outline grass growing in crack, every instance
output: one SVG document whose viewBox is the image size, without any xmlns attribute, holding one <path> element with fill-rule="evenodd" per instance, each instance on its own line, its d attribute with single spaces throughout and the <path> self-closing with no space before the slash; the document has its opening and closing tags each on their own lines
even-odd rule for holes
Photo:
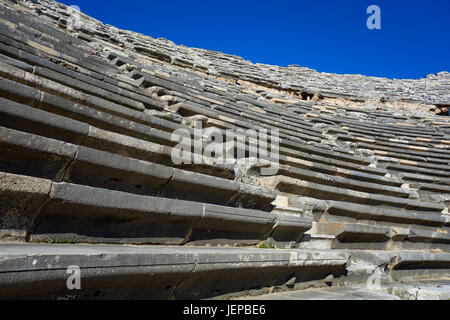
<svg viewBox="0 0 450 320">
<path fill-rule="evenodd" d="M 268 244 L 267 244 L 263 242 L 264 243 L 260 243 L 257 247 L 258 248 L 270 249 L 274 249 L 275 248 L 274 244 L 269 242 Z"/>
<path fill-rule="evenodd" d="M 56 244 L 76 244 L 76 241 L 70 239 L 68 240 L 59 240 L 55 238 L 46 238 L 48 239 L 44 239 L 35 241 L 32 242 L 39 243 Z"/>
<path fill-rule="evenodd" d="M 75 241 L 70 239 L 66 240 L 58 240 L 54 238 L 51 238 L 53 239 L 49 239 L 52 241 L 48 243 L 61 244 L 73 244 L 77 243 Z"/>
</svg>

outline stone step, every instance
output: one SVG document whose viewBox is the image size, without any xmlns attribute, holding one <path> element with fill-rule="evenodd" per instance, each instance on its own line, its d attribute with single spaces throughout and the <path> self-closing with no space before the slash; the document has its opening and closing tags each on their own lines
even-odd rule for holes
<svg viewBox="0 0 450 320">
<path fill-rule="evenodd" d="M 425 252 L 421 250 L 401 251 L 398 250 L 392 251 L 353 250 L 349 261 L 347 271 L 347 276 L 344 280 L 345 284 L 354 283 L 367 283 L 368 278 L 374 275 L 377 271 L 381 277 L 380 282 L 384 279 L 390 281 L 398 282 L 405 281 L 429 280 L 449 277 L 450 253 L 442 253 L 437 250 L 434 252 Z"/>
<path fill-rule="evenodd" d="M 406 155 L 410 155 L 414 156 L 425 157 L 433 159 L 450 160 L 450 154 L 440 152 L 441 150 L 436 151 L 434 150 L 429 150 L 429 148 L 410 146 L 406 148 L 398 144 L 393 144 L 389 147 L 385 147 L 384 145 L 362 143 L 358 142 L 356 147 L 365 149 L 378 150 L 388 152 L 404 153 Z"/>
<path fill-rule="evenodd" d="M 402 179 L 407 183 L 411 185 L 413 185 L 419 183 L 432 183 L 438 185 L 450 185 L 450 179 L 445 177 L 433 176 L 421 174 L 412 173 L 399 171 L 397 170 L 391 170 L 390 175 Z"/>
<path fill-rule="evenodd" d="M 211 248 L 154 246 L 94 245 L 0 244 L 0 259 L 2 266 L 0 273 L 0 298 L 53 298 L 71 296 L 87 299 L 105 299 L 109 298 L 122 299 L 196 299 L 218 297 L 224 297 L 228 294 L 243 295 L 253 292 L 267 292 L 271 286 L 297 286 L 309 281 L 323 282 L 326 277 L 332 273 L 336 279 L 343 275 L 350 254 L 346 252 L 337 252 L 322 250 L 291 250 L 236 248 Z M 75 265 L 79 268 L 81 279 L 81 290 L 68 290 L 66 285 L 68 268 Z"/>
<path fill-rule="evenodd" d="M 290 157 L 288 158 L 281 157 L 280 162 L 283 163 L 290 164 L 285 166 L 280 166 L 280 174 L 290 176 L 291 168 L 296 168 L 308 170 L 313 170 L 314 172 L 333 175 L 343 177 L 348 177 L 356 180 L 390 186 L 396 187 L 400 187 L 404 182 L 403 180 L 396 178 L 391 177 L 383 176 L 376 174 L 367 173 L 354 170 L 344 169 L 330 165 L 327 165 L 311 161 L 308 161 L 297 158 Z"/>
<path fill-rule="evenodd" d="M 382 205 L 411 210 L 419 210 L 440 213 L 444 208 L 444 204 L 439 204 L 424 202 L 378 194 L 357 191 L 306 181 L 280 176 L 273 176 L 275 177 L 261 178 L 261 184 L 266 187 L 277 190 L 281 192 L 326 200 L 332 200 L 363 204 L 378 205 Z"/>
<path fill-rule="evenodd" d="M 27 131 L 31 133 L 63 141 L 134 158 L 166 165 L 179 167 L 187 170 L 194 171 L 230 179 L 234 178 L 234 166 L 217 164 L 212 161 L 206 161 L 199 165 L 175 165 L 172 160 L 172 148 L 170 147 L 144 140 L 98 128 L 79 121 L 14 102 L 6 99 L 0 98 L 0 113 L 3 115 L 0 118 L 0 125 L 9 128 L 21 131 Z M 193 160 L 193 154 L 189 153 L 186 156 Z M 108 122 L 105 119 L 105 126 Z"/>
<path fill-rule="evenodd" d="M 176 145 L 176 141 L 172 137 L 169 130 L 183 129 L 190 133 L 193 138 L 193 129 L 179 125 L 172 124 L 168 127 L 164 126 L 169 122 L 157 119 L 145 118 L 145 114 L 135 114 L 133 120 L 123 119 L 123 114 L 119 116 L 112 115 L 106 112 L 95 110 L 88 106 L 79 104 L 48 93 L 43 93 L 38 90 L 18 84 L 6 79 L 0 79 L 0 83 L 1 89 L 0 94 L 5 97 L 19 102 L 28 104 L 56 114 L 61 115 L 96 126 L 100 128 L 153 142 L 170 146 Z M 167 130 L 167 132 L 159 129 L 160 128 Z M 26 96 L 23 92 L 27 92 Z"/>
<path fill-rule="evenodd" d="M 450 251 L 447 236 L 450 229 L 450 218 L 445 216 L 426 212 L 409 211 L 405 212 L 397 209 L 356 204 L 338 201 L 326 201 L 307 198 L 290 198 L 288 202 L 292 206 L 304 211 L 303 215 L 307 216 L 309 211 L 313 211 L 314 219 L 313 228 L 305 234 L 301 247 L 308 248 L 331 248 L 405 250 L 433 250 Z M 324 243 L 323 235 L 329 235 L 333 237 Z"/>
<path fill-rule="evenodd" d="M 42 109 L 73 118 L 91 124 L 110 130 L 146 140 L 152 142 L 161 143 L 169 145 L 173 145 L 174 143 L 168 133 L 152 128 L 148 131 L 147 126 L 103 113 L 98 111 L 94 113 L 93 110 L 88 107 L 77 104 L 52 95 L 44 94 L 41 102 L 38 102 L 39 91 L 32 91 L 29 87 L 14 86 L 10 80 L 3 79 L 0 83 L 4 89 L 1 93 L 9 99 L 12 95 L 14 99 L 32 104 L 39 103 Z M 379 174 L 384 172 L 375 168 L 359 166 L 350 163 L 346 163 L 336 160 L 332 161 L 325 157 L 313 156 L 308 157 L 316 160 L 333 163 L 337 163 L 348 168 L 355 168 L 372 173 L 375 172 Z M 299 155 L 299 152 L 290 152 L 290 150 L 281 148 L 282 151 L 288 152 L 293 155 Z M 23 96 L 22 92 L 27 92 L 28 97 Z M 282 162 L 285 158 L 281 157 Z"/>
<path fill-rule="evenodd" d="M 72 110 L 72 117 L 77 116 L 83 118 L 93 118 L 100 122 L 110 117 L 111 126 L 115 120 L 115 122 L 123 121 L 125 125 L 128 123 L 135 123 L 136 129 L 152 127 L 153 131 L 160 132 L 161 136 L 169 135 L 166 139 L 170 142 L 170 133 L 179 128 L 184 127 L 169 121 L 155 118 L 148 115 L 143 112 L 136 111 L 94 96 L 88 95 L 52 81 L 44 79 L 30 73 L 25 73 L 19 69 L 13 67 L 0 61 L 0 75 L 4 77 L 0 79 L 1 92 L 3 97 L 15 101 L 33 106 L 39 106 L 44 109 L 57 113 L 70 113 Z M 28 79 L 22 81 L 26 74 Z M 33 96 L 33 100 L 29 99 Z"/>
<path fill-rule="evenodd" d="M 305 144 L 287 140 L 288 139 L 281 139 L 280 145 L 285 145 L 294 152 L 298 151 L 305 152 L 315 155 L 321 156 L 325 156 L 329 158 L 352 163 L 361 164 L 371 164 L 363 159 L 353 155 L 338 153 L 331 150 L 326 150 Z M 183 115 L 188 115 L 204 114 L 205 116 L 218 118 L 220 120 L 216 115 L 220 109 L 216 108 L 209 112 L 205 111 L 204 108 L 196 108 L 191 104 L 183 104 L 182 109 L 189 110 L 187 114 L 183 111 L 181 111 Z M 228 109 L 223 109 L 222 115 L 230 118 L 234 120 L 242 120 L 243 113 L 242 112 L 237 115 L 230 114 L 230 113 L 225 111 Z M 258 121 L 258 127 L 252 126 L 257 129 L 263 127 L 267 127 L 262 124 Z M 287 149 L 280 148 L 280 153 Z M 283 132 L 284 131 L 280 130 L 280 137 Z M 269 122 L 272 124 L 275 122 L 273 120 Z"/>
<path fill-rule="evenodd" d="M 232 108 L 232 104 L 228 102 L 224 102 L 225 106 L 214 106 L 213 110 L 221 111 L 228 116 L 232 115 L 232 114 L 238 117 L 246 119 L 249 122 L 253 122 L 264 123 L 270 128 L 278 128 L 280 132 L 285 134 L 305 140 L 309 141 L 313 141 L 320 142 L 321 134 L 316 133 L 313 131 L 308 133 L 306 130 L 291 126 L 286 122 L 281 119 L 275 119 L 269 116 L 263 117 L 261 114 L 255 113 L 248 109 L 244 114 L 242 111 L 243 107 L 235 107 L 235 113 Z"/>
<path fill-rule="evenodd" d="M 398 164 L 404 164 L 412 166 L 416 166 L 421 168 L 430 169 L 445 170 L 448 163 L 446 160 L 433 159 L 428 157 L 421 157 L 415 156 L 405 155 L 401 153 L 393 152 L 387 152 L 373 149 L 373 155 L 378 157 L 377 160 L 377 165 L 381 167 L 386 167 L 389 163 Z"/>
<path fill-rule="evenodd" d="M 428 134 L 421 134 L 407 133 L 403 132 L 398 135 L 396 134 L 389 134 L 389 133 L 382 130 L 377 131 L 371 130 L 365 130 L 365 128 L 357 128 L 356 129 L 354 125 L 351 126 L 346 126 L 348 125 L 341 127 L 349 133 L 354 134 L 362 134 L 371 137 L 377 136 L 395 138 L 406 138 L 408 137 L 412 139 L 422 138 L 425 139 L 442 139 L 444 135 L 440 134 L 432 135 L 433 134 L 426 135 Z"/>
<path fill-rule="evenodd" d="M 364 121 L 363 123 L 352 120 L 341 120 L 341 123 L 353 127 L 361 129 L 365 129 L 373 131 L 377 133 L 386 134 L 391 134 L 399 136 L 406 134 L 404 133 L 411 134 L 415 134 L 420 133 L 418 134 L 433 135 L 440 135 L 442 134 L 432 127 L 420 127 L 416 125 L 413 127 L 409 128 L 405 126 L 399 126 L 399 123 L 392 125 L 388 125 L 384 123 L 379 123 L 372 121 Z"/>
<path fill-rule="evenodd" d="M 385 227 L 373 226 L 361 224 L 338 223 L 334 222 L 320 222 L 315 225 L 314 231 L 319 234 L 333 235 L 335 239 L 342 243 L 365 242 L 385 242 L 391 239 L 391 233 L 389 228 Z"/>
<path fill-rule="evenodd" d="M 423 138 L 416 138 L 412 139 L 407 137 L 404 137 L 400 139 L 383 137 L 381 136 L 373 137 L 374 142 L 382 144 L 383 143 L 401 143 L 404 147 L 408 146 L 412 146 L 430 148 L 434 150 L 438 149 L 443 150 L 449 150 L 448 144 L 442 143 L 446 140 L 427 139 Z M 344 139 L 351 138 L 365 138 L 365 136 L 359 135 L 345 136 L 347 135 L 341 135 L 337 137 Z"/>
<path fill-rule="evenodd" d="M 242 121 L 242 117 L 232 117 L 227 113 L 214 110 L 208 110 L 198 106 L 190 100 L 173 106 L 179 114 L 185 117 L 202 115 L 208 117 L 207 125 L 214 126 L 217 122 L 221 123 L 221 127 L 234 130 L 241 129 L 245 130 L 249 129 L 253 129 L 257 131 L 262 128 L 267 128 L 267 126 L 262 125 L 260 126 Z M 279 135 L 280 139 L 279 143 L 280 147 L 280 153 L 288 155 L 297 149 L 304 149 L 309 147 L 302 146 L 304 141 L 296 138 L 291 134 L 287 134 L 280 130 Z M 352 162 L 362 163 L 359 159 L 352 159 Z M 308 152 L 317 153 L 317 150 L 308 149 Z M 321 151 L 323 154 L 324 150 Z"/>
<path fill-rule="evenodd" d="M 408 225 L 417 225 L 426 226 L 441 227 L 445 225 L 449 225 L 450 220 L 442 215 L 423 211 L 411 210 L 409 211 L 386 207 L 352 203 L 340 201 L 326 201 L 328 207 L 327 208 L 326 212 L 331 215 L 350 217 L 356 223 L 357 221 L 366 220 L 383 221 Z"/>
<path fill-rule="evenodd" d="M 147 97 L 151 98 L 147 91 L 138 88 L 130 83 L 111 77 L 115 75 L 100 68 L 96 71 L 90 70 L 88 66 L 83 61 L 77 60 L 78 64 L 74 64 L 66 60 L 52 56 L 51 58 L 47 53 L 36 48 L 29 46 L 25 43 L 16 41 L 17 37 L 11 36 L 11 33 L 3 28 L 0 22 L 0 49 L 5 55 L 25 61 L 31 65 L 37 65 L 51 69 L 58 72 L 67 73 L 81 79 L 89 83 L 94 83 L 114 92 L 120 94 L 126 95 L 130 98 L 135 97 Z M 72 73 L 72 69 L 76 69 L 78 73 Z M 65 68 L 63 65 L 68 65 L 71 69 Z M 58 63 L 51 62 L 56 60 Z M 145 100 L 141 102 L 147 102 Z"/>
<path fill-rule="evenodd" d="M 14 9 L 3 6 L 2 9 L 2 18 L 15 25 L 18 27 L 21 26 L 27 26 L 28 28 L 32 28 L 41 34 L 47 34 L 49 39 L 57 39 L 61 42 L 66 43 L 72 41 L 73 44 L 81 46 L 85 44 L 85 42 L 75 38 L 75 39 L 62 30 L 54 26 L 49 23 L 44 23 L 39 19 L 37 19 L 31 15 L 25 14 L 16 8 Z M 17 24 L 18 20 L 21 23 Z"/>
<path fill-rule="evenodd" d="M 316 231 L 320 234 L 326 234 L 333 235 L 334 239 L 331 244 L 332 249 L 348 248 L 351 249 L 362 249 L 366 250 L 371 249 L 386 249 L 388 242 L 392 237 L 390 228 L 386 227 L 365 225 L 360 223 L 356 224 L 330 222 L 316 223 Z"/>
<path fill-rule="evenodd" d="M 278 215 L 262 211 L 229 207 L 196 202 L 140 195 L 61 182 L 57 183 L 49 180 L 6 173 L 1 173 L 0 180 L 2 203 L 1 228 L 4 241 L 12 239 L 36 241 L 77 242 L 173 244 L 218 245 L 253 245 L 271 236 L 280 241 L 295 241 L 311 227 L 311 220 L 293 215 Z"/>
<path fill-rule="evenodd" d="M 424 192 L 426 191 L 443 193 L 444 194 L 450 194 L 450 186 L 444 185 L 432 184 L 425 183 L 421 184 L 411 185 L 413 187 L 418 189 L 419 193 L 422 191 Z"/>
<path fill-rule="evenodd" d="M 213 116 L 213 114 L 221 111 L 224 116 L 230 117 L 236 120 L 240 120 L 249 112 L 243 113 L 241 109 L 240 112 L 236 111 L 236 114 L 230 113 L 230 109 L 228 107 L 228 103 L 232 103 L 227 101 L 227 108 L 221 108 L 214 106 L 213 112 L 209 113 L 205 113 L 204 108 L 208 108 L 208 105 L 195 109 L 194 113 L 189 113 L 192 115 L 203 114 L 207 116 Z M 365 163 L 363 159 L 356 158 L 355 156 L 344 155 L 331 152 L 328 156 L 334 158 L 356 163 Z M 291 143 L 289 146 L 294 149 L 299 150 L 305 150 L 306 147 L 310 153 L 317 154 L 324 154 L 324 151 L 314 147 L 296 144 Z M 258 122 L 258 126 L 265 127 L 261 122 L 261 118 L 257 118 Z M 149 83 L 156 85 L 156 80 L 148 80 Z M 166 84 L 166 88 L 176 90 L 170 86 Z M 193 111 L 192 106 L 189 107 L 185 106 L 182 108 L 187 108 Z M 274 122 L 272 118 L 268 123 L 273 124 Z M 147 79 L 145 75 L 142 75 L 143 78 Z M 281 129 L 286 126 L 280 126 Z M 188 102 L 192 103 L 192 99 Z M 221 102 L 221 103 L 225 105 L 225 102 Z M 281 134 L 284 130 L 280 130 Z M 258 116 L 260 114 L 254 113 Z M 288 141 L 284 143 L 290 143 Z M 177 90 L 182 90 L 181 88 Z"/>
<path fill-rule="evenodd" d="M 13 39 L 45 52 L 50 56 L 64 59 L 71 62 L 79 64 L 93 71 L 102 71 L 103 73 L 107 72 L 112 78 L 117 69 L 114 68 L 105 61 L 94 58 L 90 55 L 94 52 L 92 48 L 88 48 L 84 42 L 72 36 L 62 33 L 54 28 L 40 31 L 51 35 L 45 40 L 36 36 L 32 37 L 32 41 L 27 40 L 30 38 L 29 32 L 29 28 L 25 30 L 23 23 L 26 21 L 23 16 L 17 17 L 3 14 L 1 18 L 9 19 L 7 26 L 4 22 L 2 25 L 3 29 L 2 32 L 10 37 L 13 35 Z M 39 26 L 40 21 L 36 21 L 28 24 L 36 26 L 34 28 L 42 28 Z M 55 36 L 57 37 L 62 36 L 62 41 L 51 41 Z M 73 45 L 76 43 L 77 50 L 71 50 Z M 17 25 L 17 21 L 21 21 L 22 25 Z"/>
<path fill-rule="evenodd" d="M 413 155 L 404 153 L 400 150 L 396 151 L 387 151 L 379 149 L 376 145 L 368 144 L 361 144 L 360 141 L 369 142 L 372 140 L 364 138 L 350 136 L 346 135 L 345 137 L 337 135 L 338 140 L 345 141 L 350 141 L 359 142 L 354 145 L 357 148 L 361 147 L 361 149 L 372 150 L 374 155 L 394 158 L 390 161 L 402 161 L 399 159 L 403 159 L 408 161 L 417 162 L 415 165 L 420 166 L 432 168 L 443 168 L 448 165 L 449 161 L 445 159 L 439 159 L 434 157 L 430 157 L 426 155 Z"/>
<path fill-rule="evenodd" d="M 360 133 L 369 135 L 374 136 L 381 135 L 379 136 L 405 137 L 418 138 L 416 137 L 425 138 L 431 138 L 438 139 L 443 137 L 442 133 L 439 133 L 431 129 L 429 131 L 421 133 L 421 132 L 407 130 L 398 128 L 394 129 L 391 128 L 387 130 L 383 128 L 370 128 L 370 123 L 361 124 L 351 123 L 347 122 L 349 121 L 344 121 L 344 126 L 347 127 L 349 132 L 356 133 Z M 398 131 L 395 134 L 390 132 L 394 131 Z"/>
<path fill-rule="evenodd" d="M 394 264 L 392 269 L 396 271 L 401 271 L 423 269 L 435 269 L 435 271 L 448 269 L 450 266 L 450 254 L 446 253 L 438 254 L 440 253 L 422 252 L 405 252 L 395 257 Z M 423 272 L 422 276 L 418 276 L 417 279 L 419 279 L 427 276 L 427 274 Z"/>
<path fill-rule="evenodd" d="M 154 99 L 145 91 L 137 92 L 137 88 L 125 83 L 125 84 L 101 74 L 93 74 L 93 71 L 85 70 L 81 67 L 77 65 L 71 65 L 69 69 L 60 64 L 56 64 L 52 62 L 30 53 L 32 47 L 26 45 L 10 39 L 0 34 L 0 51 L 17 61 L 24 61 L 35 67 L 32 71 L 24 70 L 46 78 L 63 83 L 71 87 L 99 97 L 128 106 L 134 109 L 141 110 L 139 103 L 143 103 L 145 107 L 160 110 L 164 109 L 164 104 L 160 101 Z M 35 49 L 38 54 L 41 52 L 37 49 Z M 11 64 L 12 60 L 7 62 Z M 76 68 L 77 71 L 71 70 Z M 15 46 L 7 45 L 11 44 Z"/>
<path fill-rule="evenodd" d="M 319 173 L 315 170 L 315 166 L 313 164 L 312 170 L 308 170 L 287 166 L 281 166 L 278 175 L 289 177 L 296 179 L 313 182 L 337 187 L 378 194 L 382 194 L 404 198 L 408 198 L 410 194 L 408 191 L 399 187 L 389 186 L 379 183 L 382 182 L 388 181 L 391 179 L 382 179 L 382 177 L 376 176 L 378 178 L 375 183 L 373 182 L 360 181 L 358 178 L 371 178 L 371 176 L 362 174 L 354 176 L 350 174 L 344 176 L 337 176 Z"/>
<path fill-rule="evenodd" d="M 349 155 L 348 150 L 343 150 L 335 151 L 328 148 L 324 148 L 324 144 L 319 147 L 310 145 L 306 145 L 302 142 L 293 140 L 294 138 L 287 137 L 280 131 L 280 153 L 287 155 L 294 155 L 309 153 L 307 154 L 320 155 L 326 155 L 326 158 L 331 159 L 336 159 L 342 164 L 349 163 L 364 164 L 368 165 L 371 163 L 353 155 Z M 218 118 L 220 122 L 223 118 L 216 116 L 217 108 L 214 109 L 214 112 L 203 109 L 205 108 L 193 106 L 191 101 L 189 104 L 183 104 L 177 108 L 178 112 L 184 116 L 190 115 L 191 116 L 202 114 L 210 118 Z M 234 117 L 226 112 L 221 113 L 225 116 L 230 124 L 245 128 L 245 129 L 254 127 L 245 124 L 240 121 L 241 117 L 237 115 L 233 119 L 229 119 L 229 116 Z M 368 170 L 373 170 L 370 167 Z M 305 151 L 299 153 L 298 151 Z M 256 126 L 255 129 L 259 129 Z"/>
<path fill-rule="evenodd" d="M 437 170 L 430 169 L 417 167 L 404 164 L 389 164 L 386 166 L 387 170 L 395 172 L 402 172 L 425 175 L 426 176 L 435 176 L 441 178 L 447 179 L 450 178 L 450 173 L 449 171 Z"/>
<path fill-rule="evenodd" d="M 450 234 L 441 230 L 441 232 L 433 232 L 425 230 L 415 229 L 411 229 L 406 239 L 408 241 L 413 242 L 436 243 L 450 244 Z"/>
<path fill-rule="evenodd" d="M 400 134 L 398 135 L 390 134 L 388 129 L 385 133 L 378 132 L 377 134 L 366 132 L 352 132 L 351 135 L 370 139 L 375 137 L 378 139 L 386 141 L 393 140 L 398 140 L 398 139 L 407 141 L 412 144 L 417 143 L 426 143 L 431 145 L 435 144 L 439 147 L 447 145 L 446 140 L 447 134 L 441 130 L 437 131 L 442 135 L 437 137 L 429 136 L 431 137 L 423 137 L 405 136 Z M 345 134 L 344 135 L 349 133 L 348 130 L 343 130 L 339 133 Z M 437 128 L 440 126 L 434 126 Z"/>
<path fill-rule="evenodd" d="M 3 149 L 0 166 L 1 171 L 38 177 L 55 181 L 64 181 L 91 186 L 144 195 L 157 195 L 165 197 L 249 208 L 255 208 L 270 211 L 272 207 L 271 203 L 276 196 L 274 191 L 251 185 L 169 167 L 145 161 L 135 159 L 42 137 L 6 128 L 0 126 L 0 145 Z"/>
<path fill-rule="evenodd" d="M 383 175 L 386 173 L 385 169 L 379 168 L 369 167 L 370 162 L 360 163 L 356 163 L 353 161 L 339 160 L 330 155 L 337 152 L 323 149 L 315 151 L 309 150 L 313 147 L 302 147 L 303 151 L 299 151 L 300 147 L 298 148 L 288 148 L 280 146 L 279 150 L 281 155 L 285 155 L 287 157 L 294 157 L 324 164 L 334 165 L 334 166 L 346 169 L 354 169 L 360 171 L 374 174 Z M 296 145 L 300 145 L 297 142 Z"/>
<path fill-rule="evenodd" d="M 324 222 L 322 223 L 317 223 L 313 230 L 319 234 L 328 234 L 334 236 L 330 249 L 340 249 L 344 248 L 351 249 L 384 249 L 421 250 L 437 250 L 448 252 L 450 251 L 450 237 L 446 231 L 433 231 L 415 228 L 407 229 L 395 227 L 379 226 L 365 225 L 360 223 Z M 391 239 L 396 242 L 390 241 Z"/>
</svg>

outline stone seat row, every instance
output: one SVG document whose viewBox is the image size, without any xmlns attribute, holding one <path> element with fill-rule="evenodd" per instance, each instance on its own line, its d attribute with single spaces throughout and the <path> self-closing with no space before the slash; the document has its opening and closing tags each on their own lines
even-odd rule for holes
<svg viewBox="0 0 450 320">
<path fill-rule="evenodd" d="M 301 245 L 305 247 L 312 247 L 315 243 L 311 241 L 326 235 L 330 247 L 335 248 L 363 249 L 408 250 L 431 250 L 436 249 L 448 251 L 450 248 L 449 244 L 450 237 L 448 230 L 450 223 L 450 217 L 439 212 L 432 212 L 413 208 L 405 209 L 382 205 L 352 203 L 340 198 L 336 200 L 320 200 L 316 198 L 291 196 L 288 201 L 290 207 L 312 212 L 314 217 L 313 228 L 305 234 L 304 239 Z"/>
<path fill-rule="evenodd" d="M 168 128 L 170 129 L 174 129 L 172 128 L 174 127 L 169 125 Z M 43 70 L 42 67 L 41 69 L 37 69 L 39 70 Z M 167 127 L 167 122 L 166 125 Z M 162 121 L 164 121 L 163 119 Z M 39 72 L 38 71 L 38 73 L 39 73 Z M 44 73 L 45 75 L 45 72 Z"/>
<path fill-rule="evenodd" d="M 3 98 L 1 108 L 2 116 L 0 123 L 6 127 L 64 141 L 118 154 L 126 155 L 133 158 L 173 166 L 171 159 L 171 149 L 158 144 L 95 127 L 94 126 L 39 109 L 35 109 Z M 307 168 L 303 169 L 282 165 L 280 169 L 280 174 L 314 181 L 318 179 L 327 182 L 338 181 L 348 187 L 359 190 L 368 188 L 374 192 L 392 194 L 398 196 L 405 197 L 409 194 L 398 188 L 403 182 L 374 175 L 355 172 L 347 170 L 339 170 L 333 167 L 299 160 L 293 158 L 287 160 L 299 167 Z M 231 178 L 234 167 L 204 164 L 203 169 L 209 174 Z M 335 175 L 340 175 L 342 178 L 320 174 L 316 171 L 323 171 Z M 203 172 L 201 166 L 191 167 L 187 169 Z M 281 162 L 285 161 L 282 156 Z M 352 179 L 363 180 L 356 181 Z"/>
<path fill-rule="evenodd" d="M 148 196 L 64 182 L 55 182 L 51 180 L 2 172 L 0 176 L 2 208 L 3 212 L 16 212 L 15 215 L 3 215 L 1 223 L 1 240 L 18 240 L 36 242 L 51 242 L 55 243 L 78 242 L 156 244 L 182 245 L 186 244 L 205 245 L 229 245 L 233 246 L 254 245 L 270 237 L 279 242 L 296 243 L 305 231 L 311 228 L 311 221 L 300 216 L 276 214 L 257 210 L 247 209 L 160 197 Z"/>
<path fill-rule="evenodd" d="M 146 127 L 139 124 L 128 121 L 128 126 L 124 128 L 124 120 L 98 111 L 94 113 L 90 108 L 46 93 L 44 93 L 42 99 L 39 92 L 33 93 L 33 89 L 29 87 L 20 88 L 20 85 L 9 83 L 5 78 L 4 81 L 5 92 L 11 91 L 13 87 L 17 95 L 23 95 L 25 91 L 27 95 L 35 97 L 31 101 L 25 100 L 33 105 L 39 103 L 54 112 L 56 108 L 60 109 L 56 113 L 69 114 L 74 118 L 74 111 L 79 114 L 76 119 L 86 121 L 87 117 L 96 117 L 96 125 L 102 128 L 106 128 L 110 130 L 114 127 L 114 122 L 117 124 L 116 129 L 119 133 L 125 133 L 135 137 L 147 139 L 153 142 L 163 143 L 169 145 L 174 145 L 170 138 L 169 134 L 154 128 L 163 126 L 162 122 L 145 116 L 146 115 L 132 111 L 124 112 L 122 108 L 113 108 L 108 103 L 103 103 L 101 107 L 97 106 L 108 111 L 112 110 L 117 114 L 123 115 L 131 117 L 135 120 L 145 121 L 153 127 L 149 132 Z M 26 78 L 24 72 L 23 74 L 17 69 L 11 66 L 5 64 L 2 73 L 3 75 L 19 81 Z M 59 85 L 40 80 L 40 78 L 35 76 L 29 75 L 27 78 L 27 84 L 36 84 L 42 88 L 52 88 Z M 314 150 L 316 153 L 327 154 L 326 152 L 316 148 L 298 145 L 299 147 L 308 151 Z M 363 170 L 373 173 L 374 172 L 379 174 L 379 169 L 369 167 L 365 167 Z M 80 96 L 83 101 L 90 100 L 85 96 Z M 340 163 L 344 166 L 348 168 L 351 164 Z M 281 152 L 289 152 L 289 149 L 281 149 Z M 75 96 L 77 92 L 67 91 Z M 23 101 L 23 97 L 18 97 L 19 101 Z M 323 161 L 329 162 L 325 157 Z M 67 109 L 64 112 L 62 108 Z M 140 132 L 135 132 L 139 129 Z M 10 97 L 9 93 L 6 94 Z"/>
</svg>

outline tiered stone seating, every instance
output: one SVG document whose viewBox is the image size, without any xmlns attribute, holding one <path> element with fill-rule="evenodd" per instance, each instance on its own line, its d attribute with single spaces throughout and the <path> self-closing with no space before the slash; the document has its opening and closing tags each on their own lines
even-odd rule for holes
<svg viewBox="0 0 450 320">
<path fill-rule="evenodd" d="M 294 66 L 285 68 L 251 63 L 236 56 L 179 46 L 167 41 L 117 29 L 80 13 L 82 25 L 70 30 L 67 7 L 54 1 L 4 1 L 0 2 L 0 214 L 0 298 L 76 297 L 81 298 L 215 298 L 328 285 L 362 283 L 370 276 L 361 265 L 371 269 L 386 264 L 390 279 L 400 280 L 441 278 L 450 275 L 450 223 L 449 122 L 428 112 L 411 114 L 388 103 L 435 106 L 450 105 L 450 75 L 444 72 L 424 79 L 407 81 L 325 74 Z M 279 158 L 269 153 L 253 161 L 249 150 L 255 145 L 246 140 L 244 154 L 235 154 L 236 163 L 175 164 L 171 156 L 177 143 L 172 134 L 179 128 L 192 134 L 199 123 L 225 135 L 225 130 L 279 130 Z M 84 285 L 80 292 L 69 291 L 65 286 L 66 268 L 73 264 L 81 267 Z M 279 172 L 270 175 L 262 169 L 279 161 Z M 186 152 L 190 160 L 196 155 Z"/>
</svg>

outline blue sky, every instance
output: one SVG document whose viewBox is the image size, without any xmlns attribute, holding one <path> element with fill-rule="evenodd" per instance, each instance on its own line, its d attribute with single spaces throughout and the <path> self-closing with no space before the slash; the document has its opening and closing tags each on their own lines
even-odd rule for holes
<svg viewBox="0 0 450 320">
<path fill-rule="evenodd" d="M 186 0 L 176 1 L 130 0 L 126 1 L 112 0 L 61 0 L 68 5 L 78 5 L 83 12 L 107 24 L 149 35 L 155 38 L 162 37 L 187 46 L 219 51 L 240 56 L 249 61 L 284 66 L 296 64 L 321 71 L 344 74 L 354 73 L 392 78 L 418 78 L 441 71 L 450 71 L 450 0 L 444 0 L 340 0 L 293 0 Z M 374 4 L 381 8 L 381 30 L 368 30 L 365 22 L 369 16 L 366 12 L 367 7 Z"/>
</svg>

